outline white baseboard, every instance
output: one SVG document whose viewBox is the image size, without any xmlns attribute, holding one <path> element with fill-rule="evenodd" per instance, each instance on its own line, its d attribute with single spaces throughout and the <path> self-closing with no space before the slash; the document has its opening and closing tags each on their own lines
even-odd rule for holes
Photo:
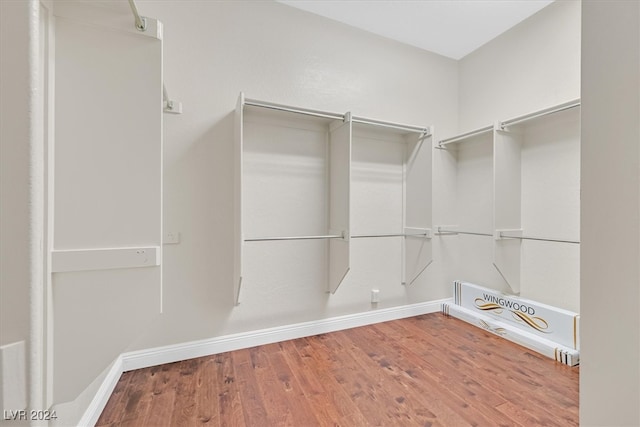
<svg viewBox="0 0 640 427">
<path fill-rule="evenodd" d="M 342 330 L 372 324 L 430 313 L 439 312 L 443 303 L 451 303 L 452 298 L 445 299 L 389 308 L 373 310 L 365 312 L 301 323 L 229 335 L 207 339 L 125 353 L 121 354 L 114 362 L 98 391 L 84 413 L 78 425 L 83 426 L 91 426 L 95 425 L 120 377 L 123 372 L 169 363 L 267 344 Z"/>
<path fill-rule="evenodd" d="M 319 320 L 258 330 L 172 345 L 126 353 L 122 354 L 124 371 L 137 369 L 220 353 L 298 338 L 347 329 L 360 326 L 436 312 L 440 311 L 442 303 L 450 302 L 451 298 L 377 310 Z"/>
<path fill-rule="evenodd" d="M 120 378 L 124 370 L 123 371 L 122 355 L 119 355 L 114 361 L 108 370 L 94 397 L 91 400 L 87 408 L 77 424 L 78 426 L 85 427 L 93 427 L 97 422 Z"/>
</svg>

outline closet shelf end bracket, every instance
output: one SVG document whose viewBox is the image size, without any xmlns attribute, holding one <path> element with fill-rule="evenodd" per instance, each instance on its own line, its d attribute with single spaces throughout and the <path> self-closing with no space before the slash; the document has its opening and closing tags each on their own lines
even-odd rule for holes
<svg viewBox="0 0 640 427">
<path fill-rule="evenodd" d="M 521 229 L 496 229 L 494 232 L 494 238 L 495 240 L 499 240 L 513 238 L 521 238 L 523 234 L 523 230 Z M 507 234 L 509 235 L 504 235 Z"/>
</svg>

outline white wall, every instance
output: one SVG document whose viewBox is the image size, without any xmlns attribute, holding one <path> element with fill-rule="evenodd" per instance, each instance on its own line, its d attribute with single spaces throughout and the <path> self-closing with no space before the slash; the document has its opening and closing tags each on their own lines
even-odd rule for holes
<svg viewBox="0 0 640 427">
<path fill-rule="evenodd" d="M 1 1 L 0 7 L 0 104 L 0 216 L 0 347 L 19 342 L 28 346 L 31 326 L 30 318 L 31 248 L 31 218 L 32 214 L 30 192 L 32 183 L 31 134 L 31 122 L 34 118 L 31 93 L 35 83 L 32 78 L 30 37 L 32 5 L 25 1 Z M 0 360 L 10 366 L 0 366 L 0 381 L 5 391 L 7 384 L 16 388 L 10 393 L 0 393 L 0 410 L 23 409 L 14 405 L 25 405 L 26 390 L 27 360 L 23 351 L 20 359 L 4 358 L 12 350 L 8 349 L 0 355 Z"/>
<path fill-rule="evenodd" d="M 0 345 L 27 339 L 29 330 L 29 240 L 24 237 L 29 235 L 29 193 L 28 188 L 30 179 L 29 160 L 29 122 L 30 116 L 28 94 L 31 86 L 29 70 L 29 38 L 25 29 L 28 25 L 29 9 L 26 2 L 2 1 L 0 12 L 1 25 L 0 50 L 1 57 L 0 66 L 0 109 L 0 159 L 1 163 L 0 174 L 2 216 L 0 214 L 0 249 L 2 253 L 0 260 L 0 290 L 2 294 L 0 301 Z"/>
<path fill-rule="evenodd" d="M 303 294 L 292 288 L 266 288 L 259 293 L 243 293 L 242 305 L 234 307 L 232 276 L 233 257 L 233 111 L 238 93 L 243 90 L 249 97 L 318 109 L 341 112 L 349 110 L 358 115 L 419 125 L 436 125 L 436 139 L 481 124 L 579 96 L 578 56 L 573 49 L 579 47 L 579 6 L 577 2 L 557 2 L 460 63 L 338 24 L 280 4 L 269 2 L 139 2 L 141 14 L 162 20 L 165 25 L 164 59 L 166 84 L 171 96 L 184 104 L 184 115 L 165 117 L 165 149 L 164 230 L 181 232 L 181 244 L 164 246 L 164 312 L 125 349 L 132 350 L 370 310 L 369 293 L 339 290 L 335 296 Z M 408 288 L 396 287 L 392 297 L 383 291 L 379 308 L 450 297 L 452 280 L 460 278 L 455 269 L 444 270 L 456 249 L 447 239 L 434 239 L 434 263 L 421 279 Z M 456 201 L 446 193 L 455 189 L 455 182 L 442 170 L 434 177 L 434 224 L 447 224 Z M 483 63 L 503 60 L 503 76 L 517 76 L 511 68 L 528 60 L 532 68 L 526 76 L 545 75 L 512 105 L 513 89 L 526 86 L 527 80 L 503 85 L 491 66 L 485 70 Z M 559 68 L 547 74 L 533 67 L 537 63 L 552 63 L 555 57 Z M 556 33 L 553 45 L 548 40 L 530 41 L 541 34 Z M 104 333 L 105 347 L 121 341 Z M 484 76 L 485 82 L 477 87 L 473 76 Z M 71 366 L 78 355 L 70 354 L 65 366 Z M 75 393 L 83 385 L 76 381 L 72 387 Z M 539 50 L 538 41 L 548 49 Z M 506 50 L 514 55 L 498 55 Z M 363 264 L 369 260 L 354 260 Z"/>
<path fill-rule="evenodd" d="M 108 247 L 110 254 L 120 254 L 119 262 L 106 268 L 88 267 L 81 261 L 52 274 L 53 380 L 53 401 L 57 403 L 72 401 L 122 352 L 161 311 L 161 268 L 146 255 L 138 255 L 131 248 L 145 248 L 146 254 L 161 247 L 162 197 L 162 43 L 154 22 L 149 19 L 147 32 L 139 32 L 133 26 L 130 9 L 125 2 L 113 2 L 100 6 L 59 1 L 55 4 L 55 146 L 50 178 L 54 185 L 52 249 L 55 261 L 70 251 L 82 257 Z"/>
<path fill-rule="evenodd" d="M 247 97 L 317 109 L 340 112 L 351 111 L 356 115 L 419 125 L 435 125 L 437 130 L 453 131 L 457 124 L 457 66 L 455 61 L 409 47 L 273 2 L 145 2 L 140 4 L 141 14 L 158 18 L 165 23 L 165 81 L 171 96 L 184 102 L 184 115 L 165 117 L 165 161 L 164 230 L 181 232 L 182 243 L 164 246 L 164 311 L 150 331 L 131 347 L 142 348 L 370 310 L 369 291 L 340 288 L 335 295 L 300 292 L 306 285 L 288 281 L 282 286 L 243 287 L 240 306 L 234 307 L 232 278 L 233 254 L 233 111 L 238 93 L 243 90 Z M 435 262 L 426 277 L 407 290 L 396 283 L 393 296 L 382 291 L 380 307 L 399 305 L 449 296 L 452 279 Z"/>
<path fill-rule="evenodd" d="M 587 2 L 583 3 L 582 26 L 582 178 L 581 335 L 580 421 L 583 426 L 640 426 L 640 318 L 638 307 L 640 300 L 640 196 L 640 3 L 627 1 Z"/>
<path fill-rule="evenodd" d="M 491 123 L 524 114 L 580 97 L 580 0 L 560 0 L 555 2 L 460 60 L 459 113 L 460 132 L 471 130 Z"/>
</svg>

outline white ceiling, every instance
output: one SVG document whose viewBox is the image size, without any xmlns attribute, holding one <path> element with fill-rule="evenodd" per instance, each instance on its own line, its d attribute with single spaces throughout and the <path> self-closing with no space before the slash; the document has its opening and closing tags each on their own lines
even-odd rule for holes
<svg viewBox="0 0 640 427">
<path fill-rule="evenodd" d="M 338 21 L 357 28 L 455 59 L 459 59 L 501 34 L 554 1 L 555 0 L 276 0 L 282 3 Z"/>
</svg>

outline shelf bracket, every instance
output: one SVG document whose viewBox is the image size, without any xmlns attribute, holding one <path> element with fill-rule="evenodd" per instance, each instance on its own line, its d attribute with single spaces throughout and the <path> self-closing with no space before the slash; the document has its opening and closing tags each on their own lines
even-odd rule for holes
<svg viewBox="0 0 640 427">
<path fill-rule="evenodd" d="M 516 238 L 522 237 L 523 233 L 523 229 L 498 229 L 494 231 L 494 239 L 497 240 Z M 509 234 L 511 235 L 509 236 L 503 236 L 504 233 Z"/>
<path fill-rule="evenodd" d="M 405 237 L 412 237 L 417 238 L 432 239 L 433 235 L 432 229 L 430 228 L 421 228 L 409 227 L 405 227 L 404 230 Z"/>
</svg>

